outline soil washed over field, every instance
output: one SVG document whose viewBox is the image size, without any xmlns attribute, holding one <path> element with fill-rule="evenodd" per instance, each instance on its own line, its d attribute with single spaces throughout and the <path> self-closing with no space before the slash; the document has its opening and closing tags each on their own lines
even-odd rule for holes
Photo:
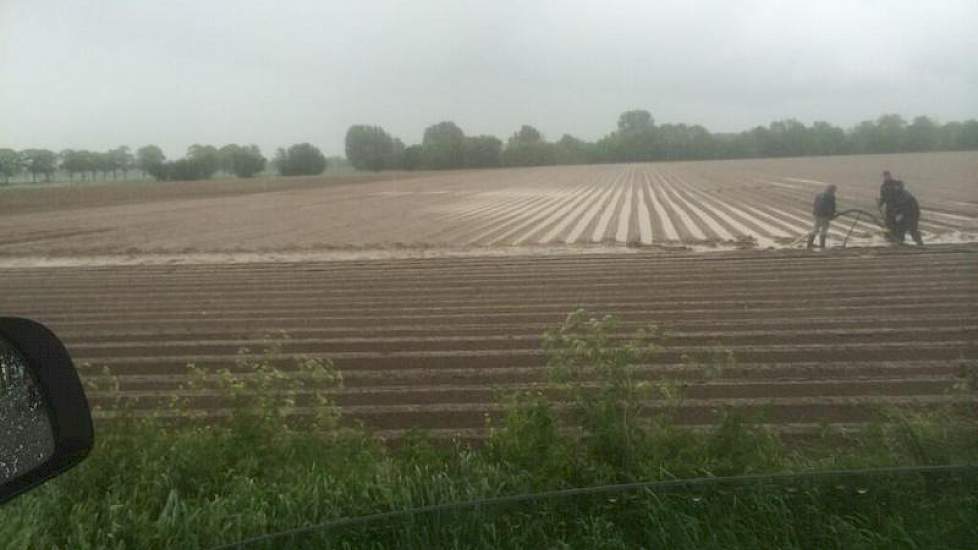
<svg viewBox="0 0 978 550">
<path fill-rule="evenodd" d="M 978 240 L 978 153 L 936 153 L 926 154 L 552 167 L 384 175 L 327 182 L 328 178 L 241 183 L 237 189 L 228 182 L 164 182 L 141 198 L 148 185 L 92 187 L 93 197 L 79 195 L 78 186 L 18 191 L 17 196 L 0 192 L 0 259 L 12 257 L 293 252 L 377 253 L 394 251 L 406 256 L 429 250 L 475 254 L 524 253 L 526 248 L 562 248 L 570 252 L 584 248 L 686 247 L 696 250 L 798 247 L 811 226 L 812 197 L 830 183 L 838 184 L 839 209 L 859 208 L 875 213 L 881 170 L 886 168 L 905 181 L 922 205 L 921 229 L 927 243 L 958 243 Z M 878 226 L 868 219 L 840 218 L 832 225 L 831 238 L 837 245 L 851 229 L 848 246 L 883 245 Z M 3 207 L 5 197 L 17 206 Z"/>
</svg>

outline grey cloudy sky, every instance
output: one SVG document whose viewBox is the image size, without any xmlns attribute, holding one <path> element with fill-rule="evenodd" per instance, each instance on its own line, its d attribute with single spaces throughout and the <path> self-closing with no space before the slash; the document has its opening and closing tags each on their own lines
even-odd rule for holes
<svg viewBox="0 0 978 550">
<path fill-rule="evenodd" d="M 733 131 L 787 117 L 849 125 L 888 111 L 948 120 L 978 117 L 978 3 L 974 1 L 715 1 L 351 0 L 347 1 L 147 0 L 0 0 L 0 147 L 102 148 L 157 143 L 171 156 L 180 156 L 190 143 L 258 143 L 264 150 L 308 140 L 331 154 L 342 153 L 344 132 L 351 123 L 379 124 L 408 143 L 418 142 L 425 125 L 452 119 L 469 134 L 489 133 L 504 138 L 525 122 L 555 139 L 566 132 L 592 140 L 611 131 L 621 110 L 648 108 L 659 122 L 701 123 L 713 131 Z"/>
</svg>

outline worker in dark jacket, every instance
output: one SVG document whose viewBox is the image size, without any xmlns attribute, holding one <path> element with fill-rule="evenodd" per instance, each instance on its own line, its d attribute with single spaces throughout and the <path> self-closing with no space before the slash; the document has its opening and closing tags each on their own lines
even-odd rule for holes
<svg viewBox="0 0 978 550">
<path fill-rule="evenodd" d="M 894 193 L 890 199 L 892 205 L 888 210 L 892 210 L 893 216 L 893 228 L 891 234 L 895 242 L 903 243 L 908 231 L 915 243 L 920 246 L 924 245 L 918 226 L 920 215 L 919 203 L 910 192 L 901 186 L 898 191 Z"/>
<path fill-rule="evenodd" d="M 814 226 L 808 237 L 807 248 L 811 249 L 813 247 L 816 234 L 818 234 L 820 239 L 819 244 L 820 248 L 825 249 L 825 243 L 831 220 L 835 217 L 836 211 L 836 185 L 828 185 L 824 191 L 818 194 L 815 198 L 813 209 L 814 221 Z"/>
<path fill-rule="evenodd" d="M 890 172 L 887 170 L 883 172 L 883 181 L 880 187 L 880 193 L 877 202 L 878 206 L 883 212 L 884 220 L 887 230 L 891 237 L 895 237 L 896 229 L 895 217 L 896 211 L 896 202 L 904 187 L 904 182 L 893 178 Z"/>
</svg>

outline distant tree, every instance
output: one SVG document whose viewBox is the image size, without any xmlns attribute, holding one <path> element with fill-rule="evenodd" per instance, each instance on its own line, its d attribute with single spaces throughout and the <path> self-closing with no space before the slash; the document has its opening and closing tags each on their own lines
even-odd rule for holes
<svg viewBox="0 0 978 550">
<path fill-rule="evenodd" d="M 533 144 L 543 142 L 544 138 L 543 134 L 536 128 L 530 125 L 522 125 L 520 129 L 515 133 L 512 139 L 519 143 L 528 144 Z"/>
<path fill-rule="evenodd" d="M 617 130 L 606 142 L 605 148 L 615 161 L 647 161 L 661 158 L 661 152 L 658 146 L 655 123 L 653 118 L 649 112 L 644 110 L 631 110 L 622 113 L 619 117 L 617 125 Z"/>
<path fill-rule="evenodd" d="M 404 169 L 404 155 L 406 148 L 402 140 L 393 137 L 391 149 L 385 160 L 385 168 L 390 169 Z"/>
<path fill-rule="evenodd" d="M 57 170 L 57 166 L 58 162 L 56 153 L 46 149 L 41 149 L 38 154 L 34 157 L 34 164 L 38 169 L 38 171 L 44 175 L 46 181 L 50 182 Z"/>
<path fill-rule="evenodd" d="M 46 181 L 50 181 L 57 168 L 57 155 L 52 151 L 45 149 L 28 149 L 20 153 L 20 158 L 22 163 L 25 168 L 32 176 L 32 182 L 36 182 L 38 175 L 43 175 Z"/>
<path fill-rule="evenodd" d="M 60 168 L 69 175 L 69 179 L 72 180 L 75 174 L 81 174 L 83 181 L 88 173 L 94 181 L 99 170 L 106 172 L 112 169 L 111 159 L 109 157 L 109 153 L 95 153 L 85 150 L 72 150 L 68 149 L 63 151 L 59 154 L 60 162 Z"/>
<path fill-rule="evenodd" d="M 907 150 L 907 126 L 903 118 L 894 114 L 886 114 L 881 116 L 875 121 L 869 120 L 861 122 L 849 132 L 850 143 L 852 151 L 858 153 L 892 153 Z"/>
<path fill-rule="evenodd" d="M 926 116 L 918 116 L 913 121 L 906 129 L 906 147 L 908 151 L 930 151 L 938 149 L 941 145 L 940 141 L 941 137 L 939 126 Z"/>
<path fill-rule="evenodd" d="M 684 124 L 666 124 L 659 126 L 656 130 L 657 157 L 664 159 L 696 159 L 709 158 L 714 155 L 714 145 L 713 138 L 704 127 L 696 125 L 691 126 Z"/>
<path fill-rule="evenodd" d="M 963 122 L 961 126 L 961 131 L 958 137 L 958 148 L 964 150 L 978 150 L 978 120 L 970 119 Z"/>
<path fill-rule="evenodd" d="M 79 159 L 79 165 L 82 169 L 83 179 L 85 173 L 88 173 L 93 181 L 97 178 L 97 173 L 100 167 L 99 153 L 83 150 L 77 152 Z"/>
<path fill-rule="evenodd" d="M 535 128 L 529 125 L 524 125 L 510 137 L 502 154 L 503 165 L 512 166 L 538 166 L 555 164 L 555 151 L 552 145 L 545 141 L 542 134 Z"/>
<path fill-rule="evenodd" d="M 464 141 L 464 153 L 463 155 L 466 167 L 473 168 L 479 168 L 496 167 L 500 165 L 501 160 L 502 142 L 498 138 L 488 135 L 479 135 L 481 136 L 466 137 Z"/>
<path fill-rule="evenodd" d="M 91 154 L 94 161 L 95 168 L 102 174 L 102 179 L 107 181 L 109 172 L 115 172 L 117 169 L 114 164 L 114 160 L 109 152 L 93 152 Z"/>
<path fill-rule="evenodd" d="M 704 127 L 700 125 L 693 125 L 688 128 L 688 133 L 690 146 L 694 152 L 693 158 L 703 159 L 714 158 L 716 154 L 716 144 L 713 135 Z"/>
<path fill-rule="evenodd" d="M 111 162 L 113 175 L 115 180 L 117 171 L 121 171 L 124 179 L 128 177 L 128 172 L 133 169 L 135 162 L 134 156 L 128 146 L 120 146 L 107 152 Z"/>
<path fill-rule="evenodd" d="M 20 173 L 22 168 L 20 155 L 14 149 L 0 149 L 0 177 L 5 185 L 10 183 L 10 179 L 15 177 Z"/>
<path fill-rule="evenodd" d="M 620 113 L 617 125 L 618 131 L 622 133 L 639 133 L 648 131 L 654 129 L 654 120 L 649 112 L 645 110 L 631 110 Z"/>
<path fill-rule="evenodd" d="M 425 129 L 422 142 L 422 163 L 426 168 L 435 169 L 447 169 L 460 168 L 464 166 L 465 135 L 463 131 L 451 121 L 443 121 Z"/>
<path fill-rule="evenodd" d="M 317 175 L 322 173 L 327 165 L 326 158 L 319 149 L 308 143 L 302 143 L 291 146 L 287 149 L 278 149 L 274 163 L 281 176 L 309 175 Z"/>
<path fill-rule="evenodd" d="M 162 169 L 166 160 L 165 156 L 161 149 L 155 145 L 148 145 L 138 149 L 136 153 L 136 167 L 144 173 L 152 176 L 157 179 L 166 179 Z"/>
<path fill-rule="evenodd" d="M 960 150 L 959 143 L 963 128 L 963 123 L 956 121 L 949 121 L 939 128 L 939 136 L 940 146 L 942 150 Z"/>
<path fill-rule="evenodd" d="M 782 156 L 780 153 L 781 148 L 776 141 L 777 137 L 769 125 L 768 127 L 760 126 L 753 128 L 750 132 L 754 152 L 756 151 L 755 156 L 763 157 Z"/>
<path fill-rule="evenodd" d="M 69 178 L 69 181 L 72 181 L 76 173 L 83 172 L 83 167 L 79 164 L 80 156 L 76 151 L 69 149 L 65 149 L 58 153 L 59 165 L 61 170 L 68 174 Z"/>
<path fill-rule="evenodd" d="M 812 145 L 809 130 L 804 124 L 794 118 L 772 123 L 771 128 L 775 138 L 782 143 L 781 150 L 783 156 L 804 156 L 811 153 Z"/>
<path fill-rule="evenodd" d="M 972 119 L 961 122 L 948 122 L 940 128 L 940 136 L 941 148 L 945 150 L 973 150 L 978 149 L 978 121 Z"/>
<path fill-rule="evenodd" d="M 218 151 L 215 147 L 195 145 L 188 148 L 188 154 L 183 158 L 172 161 L 165 161 L 159 164 L 152 164 L 148 166 L 148 170 L 157 180 L 180 181 L 189 181 L 209 179 L 216 172 L 220 162 Z"/>
<path fill-rule="evenodd" d="M 907 136 L 907 125 L 905 120 L 900 116 L 896 114 L 884 114 L 877 119 L 878 137 L 878 152 L 894 153 L 906 150 Z"/>
<path fill-rule="evenodd" d="M 118 168 L 115 166 L 115 162 L 110 152 L 106 151 L 107 152 L 98 152 L 94 153 L 98 169 L 101 173 L 103 180 L 107 180 L 109 173 L 112 173 L 114 178 Z"/>
<path fill-rule="evenodd" d="M 193 171 L 197 177 L 188 179 L 206 179 L 211 177 L 217 172 L 220 167 L 221 161 L 220 153 L 216 147 L 209 145 L 193 144 L 187 149 L 186 159 L 197 166 Z"/>
<path fill-rule="evenodd" d="M 174 181 L 190 181 L 204 179 L 207 177 L 203 171 L 200 163 L 186 157 L 173 161 L 169 161 L 165 163 L 163 169 L 164 179 Z"/>
<path fill-rule="evenodd" d="M 406 170 L 416 170 L 422 168 L 423 162 L 423 149 L 421 145 L 413 145 L 405 148 L 402 158 L 402 167 Z"/>
<path fill-rule="evenodd" d="M 620 141 L 617 132 L 612 132 L 598 140 L 594 145 L 595 156 L 598 162 L 617 162 L 621 161 L 623 156 L 620 152 Z"/>
<path fill-rule="evenodd" d="M 403 153 L 403 144 L 398 140 L 399 147 L 395 147 L 395 141 L 381 126 L 353 125 L 347 131 L 345 141 L 346 157 L 357 170 L 365 170 L 378 171 L 388 168 L 395 168 L 402 164 L 400 157 Z"/>
<path fill-rule="evenodd" d="M 712 133 L 711 137 L 713 144 L 713 154 L 712 158 L 726 159 L 727 158 L 734 158 L 738 156 L 742 156 L 746 157 L 748 155 L 739 155 L 742 144 L 742 140 L 745 133 Z"/>
<path fill-rule="evenodd" d="M 794 119 L 787 119 L 771 122 L 765 132 L 757 132 L 759 151 L 761 156 L 770 157 L 805 156 L 811 148 L 809 131 L 804 124 Z"/>
<path fill-rule="evenodd" d="M 218 149 L 219 163 L 219 170 L 227 174 L 233 174 L 234 159 L 240 152 L 241 146 L 237 144 L 228 144 Z"/>
<path fill-rule="evenodd" d="M 261 172 L 266 167 L 266 160 L 257 145 L 252 144 L 245 146 L 237 146 L 232 154 L 229 168 L 231 173 L 242 178 L 249 178 Z"/>
<path fill-rule="evenodd" d="M 808 154 L 821 155 L 831 155 L 842 154 L 848 152 L 848 145 L 846 133 L 843 129 L 832 125 L 827 122 L 821 121 L 817 121 L 812 124 L 810 131 L 811 137 L 810 142 L 811 150 Z"/>
<path fill-rule="evenodd" d="M 879 129 L 874 121 L 867 120 L 860 123 L 850 130 L 849 135 L 851 146 L 851 150 L 855 153 L 875 153 L 880 152 L 879 141 Z"/>
<path fill-rule="evenodd" d="M 693 158 L 690 150 L 689 137 L 687 134 L 688 127 L 684 124 L 664 124 L 657 127 L 657 157 L 669 160 L 687 158 Z"/>
<path fill-rule="evenodd" d="M 279 175 L 287 176 L 294 175 L 292 169 L 289 165 L 288 153 L 285 149 L 281 147 L 277 149 L 272 161 L 272 166 L 278 171 Z"/>
<path fill-rule="evenodd" d="M 594 145 L 586 142 L 568 134 L 564 134 L 559 141 L 554 144 L 554 159 L 556 164 L 583 164 L 595 162 L 597 157 Z"/>
</svg>

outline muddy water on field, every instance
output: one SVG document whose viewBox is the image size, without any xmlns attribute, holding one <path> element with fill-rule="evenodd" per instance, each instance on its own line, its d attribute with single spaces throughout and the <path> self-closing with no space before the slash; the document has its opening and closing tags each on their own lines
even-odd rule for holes
<svg viewBox="0 0 978 550">
<path fill-rule="evenodd" d="M 908 157 L 851 159 L 791 159 L 780 161 L 702 162 L 550 167 L 446 173 L 336 187 L 315 187 L 260 193 L 176 198 L 121 204 L 108 200 L 82 208 L 30 212 L 0 218 L 0 267 L 18 265 L 136 264 L 313 261 L 460 256 L 512 256 L 633 252 L 637 248 L 649 251 L 801 248 L 812 225 L 811 200 L 822 185 L 836 182 L 841 190 L 840 209 L 858 208 L 875 213 L 879 162 L 891 162 L 910 181 L 924 208 L 920 225 L 926 244 L 978 243 L 978 206 L 964 166 L 974 156 L 920 155 Z M 839 247 L 852 227 L 847 247 L 886 245 L 873 221 L 841 218 L 832 223 L 829 245 Z M 945 164 L 959 157 L 950 169 Z"/>
<path fill-rule="evenodd" d="M 373 248 L 320 251 L 272 252 L 189 253 L 183 254 L 154 254 L 98 255 L 51 257 L 25 256 L 17 257 L 0 257 L 0 269 L 46 267 L 121 266 L 150 265 L 238 264 L 263 263 L 288 263 L 436 258 L 461 257 L 511 257 L 569 255 L 626 254 L 639 252 L 638 248 L 622 246 L 533 246 L 446 248 L 397 248 L 393 249 Z"/>
</svg>

